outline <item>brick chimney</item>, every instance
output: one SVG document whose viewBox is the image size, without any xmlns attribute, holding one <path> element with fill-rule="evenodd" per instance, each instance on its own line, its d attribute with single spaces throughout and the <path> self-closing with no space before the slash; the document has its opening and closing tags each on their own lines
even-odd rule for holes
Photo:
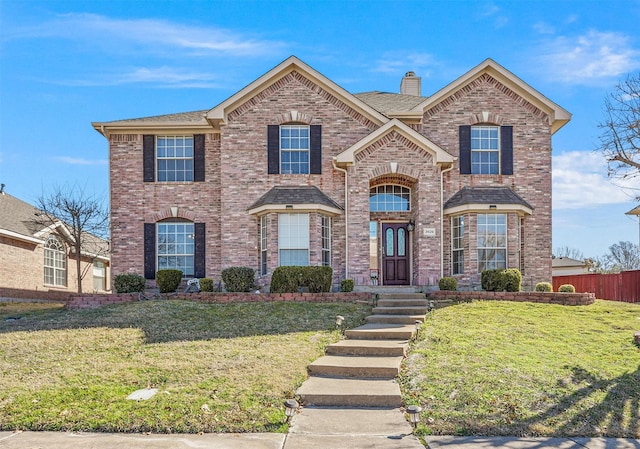
<svg viewBox="0 0 640 449">
<path fill-rule="evenodd" d="M 420 96 L 421 94 L 421 77 L 416 77 L 415 72 L 409 70 L 402 79 L 400 87 L 400 93 L 409 95 Z"/>
</svg>

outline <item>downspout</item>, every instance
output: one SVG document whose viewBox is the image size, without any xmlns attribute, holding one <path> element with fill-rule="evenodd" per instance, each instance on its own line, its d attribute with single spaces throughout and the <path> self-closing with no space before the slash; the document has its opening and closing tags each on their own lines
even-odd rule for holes
<svg viewBox="0 0 640 449">
<path fill-rule="evenodd" d="M 344 173 L 344 180 L 345 198 L 344 202 L 345 206 L 345 265 L 345 279 L 349 279 L 349 255 L 348 232 L 348 197 L 347 174 L 347 169 L 344 169 L 337 167 L 335 158 L 332 159 L 333 168 Z"/>
<path fill-rule="evenodd" d="M 441 193 L 440 222 L 440 226 L 441 230 L 440 235 L 441 242 L 440 261 L 440 279 L 444 276 L 444 216 L 443 208 L 444 202 L 443 174 L 453 169 L 454 165 L 452 164 L 448 169 L 441 170 L 440 184 Z"/>
</svg>

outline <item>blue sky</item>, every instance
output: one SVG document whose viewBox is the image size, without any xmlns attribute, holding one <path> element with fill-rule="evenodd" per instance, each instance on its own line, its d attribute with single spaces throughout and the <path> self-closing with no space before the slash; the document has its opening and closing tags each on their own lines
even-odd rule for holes
<svg viewBox="0 0 640 449">
<path fill-rule="evenodd" d="M 53 186 L 73 182 L 93 194 L 108 195 L 108 148 L 106 140 L 91 128 L 89 123 L 211 108 L 290 56 L 295 55 L 352 93 L 376 90 L 398 93 L 401 76 L 411 69 L 421 76 L 423 96 L 434 93 L 489 56 L 573 114 L 573 120 L 554 136 L 554 191 L 553 248 L 568 246 L 582 251 L 586 257 L 603 255 L 612 244 L 622 240 L 638 243 L 638 219 L 623 214 L 637 205 L 632 198 L 639 193 L 640 179 L 615 183 L 607 179 L 604 161 L 596 149 L 604 99 L 618 81 L 640 70 L 640 0 L 630 1 L 351 1 L 141 1 L 58 1 L 0 0 L 0 180 L 7 192 L 31 203 Z"/>
</svg>

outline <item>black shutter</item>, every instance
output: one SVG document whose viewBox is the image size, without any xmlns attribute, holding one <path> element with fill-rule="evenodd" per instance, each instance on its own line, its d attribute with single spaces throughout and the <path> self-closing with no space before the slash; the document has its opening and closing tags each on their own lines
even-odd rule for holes
<svg viewBox="0 0 640 449">
<path fill-rule="evenodd" d="M 156 227 L 155 223 L 144 223 L 144 277 L 147 279 L 155 279 L 156 257 Z"/>
<path fill-rule="evenodd" d="M 143 182 L 155 182 L 155 135 L 143 135 Z"/>
<path fill-rule="evenodd" d="M 195 239 L 195 243 L 194 278 L 202 278 L 206 277 L 206 233 L 206 228 L 205 223 L 194 223 Z"/>
<path fill-rule="evenodd" d="M 279 174 L 280 162 L 280 129 L 279 125 L 268 125 L 268 174 Z"/>
<path fill-rule="evenodd" d="M 460 174 L 471 174 L 471 125 L 464 125 L 459 127 L 459 156 Z"/>
<path fill-rule="evenodd" d="M 194 148 L 194 166 L 193 168 L 194 172 L 194 182 L 201 182 L 205 180 L 205 134 L 197 134 L 193 136 Z"/>
<path fill-rule="evenodd" d="M 501 126 L 500 134 L 501 138 L 500 144 L 501 152 L 501 174 L 506 175 L 513 175 L 513 126 Z"/>
<path fill-rule="evenodd" d="M 310 174 L 321 174 L 322 160 L 322 129 L 321 125 L 310 125 Z"/>
</svg>

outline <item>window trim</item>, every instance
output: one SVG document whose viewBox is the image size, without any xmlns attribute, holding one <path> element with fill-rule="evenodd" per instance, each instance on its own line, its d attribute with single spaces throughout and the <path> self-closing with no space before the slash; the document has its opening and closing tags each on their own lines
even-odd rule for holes
<svg viewBox="0 0 640 449">
<path fill-rule="evenodd" d="M 157 182 L 178 183 L 189 183 L 194 182 L 195 176 L 195 140 L 193 135 L 158 135 L 155 139 L 155 178 Z M 185 179 L 180 180 L 160 179 L 160 161 L 185 161 L 183 162 L 191 161 L 191 170 L 163 170 L 163 173 L 173 173 L 176 178 L 178 173 L 182 173 L 185 174 Z M 190 147 L 186 144 L 187 140 L 190 140 L 191 144 L 190 148 L 191 156 L 178 156 L 174 155 L 170 157 L 166 156 L 159 156 L 159 150 L 160 144 L 162 139 L 175 139 L 181 139 L 186 143 L 179 147 L 174 143 L 173 147 L 171 149 L 175 152 L 179 149 L 186 153 Z"/>
<path fill-rule="evenodd" d="M 44 276 L 44 285 L 48 285 L 58 287 L 67 287 L 67 260 L 66 247 L 59 237 L 52 234 L 48 236 L 44 246 L 43 272 Z M 47 270 L 52 270 L 49 276 L 47 274 Z M 48 260 L 51 260 L 52 264 L 48 266 Z M 49 277 L 52 282 L 48 282 L 48 277 Z"/>
<path fill-rule="evenodd" d="M 490 214 L 476 214 L 476 233 L 478 270 L 478 274 L 487 269 L 506 269 L 508 266 L 508 225 L 507 227 L 508 214 L 504 213 L 503 214 L 495 213 Z M 489 224 L 485 223 L 485 227 L 491 225 L 497 227 L 499 226 L 504 228 L 504 234 L 495 234 L 498 235 L 504 235 L 504 246 L 483 246 L 481 247 L 479 242 L 481 237 L 486 237 L 487 234 L 481 235 L 479 231 L 480 226 L 480 216 L 491 217 L 504 216 L 504 224 L 493 223 Z M 497 252 L 500 251 L 504 253 L 504 267 L 498 267 L 494 258 L 491 262 L 496 266 L 493 268 L 487 268 L 486 265 L 487 260 L 480 257 L 481 251 L 493 251 Z"/>
<path fill-rule="evenodd" d="M 310 133 L 310 128 L 308 125 L 298 124 L 286 124 L 279 127 L 279 169 L 281 174 L 296 175 L 305 175 L 310 174 L 311 164 L 310 160 L 311 156 Z M 283 143 L 286 139 L 291 143 L 294 138 L 290 135 L 287 137 L 283 136 L 283 131 L 287 130 L 290 132 L 295 129 L 299 131 L 306 130 L 306 149 L 302 146 L 283 148 Z M 286 173 L 283 166 L 283 157 L 285 153 L 293 154 L 294 153 L 298 153 L 299 155 L 306 154 L 306 168 L 303 162 L 287 162 L 291 166 L 295 164 L 303 169 L 297 173 L 291 172 L 291 168 Z M 300 141 L 305 138 L 297 135 L 297 140 Z"/>
<path fill-rule="evenodd" d="M 451 217 L 451 271 L 452 275 L 459 275 L 464 274 L 464 219 L 464 215 L 458 215 Z M 454 257 L 458 252 L 458 258 Z M 460 230 L 456 234 L 456 229 Z"/>
<path fill-rule="evenodd" d="M 471 174 L 476 175 L 497 175 L 501 173 L 501 131 L 498 125 L 483 124 L 481 125 L 472 125 L 470 139 L 471 144 L 470 148 L 471 164 Z M 474 154 L 497 154 L 497 162 L 482 162 L 474 163 Z M 488 140 L 490 144 L 495 140 L 496 148 L 490 148 L 484 149 L 481 144 L 479 148 L 474 148 L 474 140 Z M 498 134 L 494 137 L 489 136 L 486 138 L 479 136 L 474 137 L 474 131 L 481 131 L 486 130 L 490 131 L 495 130 Z M 495 172 L 483 173 L 481 168 L 485 166 L 490 167 L 490 170 L 495 169 Z M 475 171 L 474 167 L 480 167 L 480 171 Z"/>
<path fill-rule="evenodd" d="M 266 214 L 260 217 L 260 236 L 259 234 L 260 242 L 260 272 L 261 276 L 266 276 L 268 269 L 268 217 Z"/>
<path fill-rule="evenodd" d="M 155 250 L 155 264 L 156 272 L 161 269 L 181 269 L 177 266 L 167 266 L 161 268 L 160 261 L 160 257 L 191 257 L 192 263 L 192 267 L 191 265 L 192 273 L 182 270 L 184 278 L 195 276 L 196 268 L 196 223 L 189 220 L 181 219 L 167 219 L 156 223 Z M 184 234 L 188 240 L 190 237 L 192 241 L 189 245 L 193 248 L 191 253 L 183 253 L 160 253 L 160 237 L 162 235 L 160 231 L 162 225 L 179 224 L 191 225 L 192 230 L 191 234 Z M 184 242 L 185 246 L 188 242 Z"/>
<path fill-rule="evenodd" d="M 332 222 L 331 217 L 325 215 L 321 215 L 321 237 L 322 265 L 332 267 L 331 255 L 331 247 L 332 241 L 331 236 Z"/>
<path fill-rule="evenodd" d="M 310 234 L 309 229 L 310 217 L 310 213 L 280 213 L 278 216 L 278 266 L 290 266 L 288 265 L 283 265 L 282 260 L 282 251 L 306 251 L 306 263 L 303 265 L 295 265 L 298 266 L 310 266 Z M 292 225 L 299 226 L 301 230 L 303 230 L 302 236 L 306 238 L 306 247 L 296 246 L 292 244 L 282 245 L 288 242 L 284 239 L 292 236 L 291 231 L 284 229 L 283 226 L 292 226 L 288 223 L 282 223 L 282 221 L 285 216 L 292 218 L 296 216 L 299 218 L 305 217 L 305 223 L 296 223 Z"/>
<path fill-rule="evenodd" d="M 369 193 L 369 212 L 411 212 L 411 206 L 412 208 L 411 199 L 412 193 L 411 188 L 405 186 L 400 184 L 387 183 L 385 184 L 380 184 L 370 188 Z M 372 197 L 381 194 L 388 195 L 388 193 L 384 192 L 379 192 L 378 189 L 382 187 L 386 188 L 389 187 L 393 187 L 393 191 L 389 195 L 398 196 L 402 199 L 406 199 L 407 203 L 407 209 L 396 209 L 372 210 Z M 396 195 L 395 189 L 400 188 L 400 195 Z M 395 200 L 390 203 L 395 205 Z M 389 204 L 385 200 L 385 202 L 381 204 Z"/>
</svg>

